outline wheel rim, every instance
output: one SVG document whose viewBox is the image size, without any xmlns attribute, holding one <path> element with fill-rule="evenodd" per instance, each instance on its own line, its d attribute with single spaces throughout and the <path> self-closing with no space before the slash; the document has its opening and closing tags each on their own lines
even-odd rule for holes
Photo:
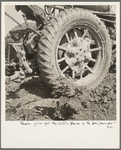
<svg viewBox="0 0 121 150">
<path fill-rule="evenodd" d="M 79 86 L 84 85 L 86 85 L 90 83 L 97 77 L 103 66 L 104 52 L 103 38 L 100 32 L 93 26 L 89 24 L 85 23 L 78 25 L 74 25 L 70 27 L 64 31 L 61 37 L 58 41 L 56 53 L 56 64 L 59 72 L 61 76 L 68 76 L 74 79 L 75 83 L 79 85 Z"/>
</svg>

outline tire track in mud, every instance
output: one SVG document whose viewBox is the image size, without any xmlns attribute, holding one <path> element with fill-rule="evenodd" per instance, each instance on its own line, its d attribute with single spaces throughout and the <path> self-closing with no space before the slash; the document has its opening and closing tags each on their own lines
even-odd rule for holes
<svg viewBox="0 0 121 150">
<path fill-rule="evenodd" d="M 52 89 L 54 90 L 51 89 L 45 84 L 37 79 L 32 79 L 24 83 L 20 84 L 14 82 L 10 84 L 11 85 L 6 84 L 6 120 L 8 121 L 25 120 L 27 121 L 40 120 L 115 120 L 116 118 L 116 74 L 114 71 L 110 71 L 107 75 L 107 76 L 104 80 L 99 87 L 94 90 L 93 91 L 77 87 L 73 84 L 65 79 L 60 78 L 56 81 L 58 82 L 59 80 L 58 88 Z"/>
</svg>

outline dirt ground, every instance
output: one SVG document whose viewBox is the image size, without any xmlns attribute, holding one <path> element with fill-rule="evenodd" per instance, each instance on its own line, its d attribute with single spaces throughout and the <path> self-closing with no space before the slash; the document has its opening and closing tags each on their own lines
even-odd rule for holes
<svg viewBox="0 0 121 150">
<path fill-rule="evenodd" d="M 37 121 L 46 120 L 116 120 L 116 73 L 113 65 L 111 67 L 106 77 L 99 87 L 93 91 L 80 88 L 76 88 L 75 86 L 71 86 L 69 82 L 67 83 L 64 81 L 57 90 L 51 89 L 45 84 L 44 83 L 42 79 L 38 77 L 31 78 L 27 81 L 23 83 L 11 82 L 10 84 L 6 83 L 6 101 L 5 99 L 6 105 L 5 111 L 6 113 L 6 121 L 15 121 L 19 120 L 24 121 L 28 121 L 39 120 Z"/>
</svg>

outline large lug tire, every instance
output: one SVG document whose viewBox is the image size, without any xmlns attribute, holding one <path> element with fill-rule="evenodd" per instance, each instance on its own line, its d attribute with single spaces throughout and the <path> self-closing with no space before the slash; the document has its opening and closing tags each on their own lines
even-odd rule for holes
<svg viewBox="0 0 121 150">
<path fill-rule="evenodd" d="M 52 19 L 50 23 L 42 30 L 42 36 L 39 42 L 38 47 L 38 62 L 41 73 L 46 83 L 51 87 L 56 83 L 51 82 L 52 80 L 57 78 L 60 76 L 72 77 L 74 82 L 79 86 L 84 86 L 88 88 L 95 88 L 102 82 L 106 75 L 108 71 L 110 65 L 111 59 L 111 44 L 110 37 L 106 28 L 103 22 L 95 15 L 88 11 L 81 9 L 69 9 L 71 10 L 62 11 L 58 14 L 56 18 Z"/>
</svg>

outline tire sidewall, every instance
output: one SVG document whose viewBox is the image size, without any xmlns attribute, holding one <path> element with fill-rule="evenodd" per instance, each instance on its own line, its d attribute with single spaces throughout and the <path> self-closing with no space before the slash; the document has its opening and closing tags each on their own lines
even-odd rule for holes
<svg viewBox="0 0 121 150">
<path fill-rule="evenodd" d="M 52 54 L 51 58 L 52 56 L 51 62 L 54 67 L 56 75 L 58 76 L 62 76 L 63 75 L 59 72 L 59 68 L 58 68 L 56 60 L 57 60 L 56 55 L 57 57 L 57 46 L 61 38 L 64 34 L 70 27 L 74 27 L 75 25 L 79 25 L 83 23 L 84 22 L 86 22 L 91 25 L 95 27 L 101 35 L 103 39 L 104 51 L 104 55 L 103 60 L 101 66 L 103 67 L 98 69 L 100 69 L 99 72 L 96 73 L 96 75 L 95 79 L 86 85 L 85 86 L 91 88 L 89 87 L 95 88 L 96 85 L 100 83 L 100 80 L 104 80 L 103 79 L 109 67 L 110 62 L 111 58 L 111 53 L 109 41 L 111 39 L 107 38 L 108 36 L 107 31 L 106 33 L 103 27 L 102 29 L 103 24 L 100 20 L 100 22 L 93 20 L 92 19 L 91 17 L 85 16 L 85 18 L 80 16 L 81 17 L 75 16 L 77 17 L 73 16 L 72 17 L 72 18 L 66 22 L 62 22 L 64 23 L 62 24 L 60 30 L 57 31 L 59 32 L 57 32 L 55 37 L 52 42 L 53 44 L 51 47 L 51 48 L 53 51 L 52 50 Z"/>
</svg>

